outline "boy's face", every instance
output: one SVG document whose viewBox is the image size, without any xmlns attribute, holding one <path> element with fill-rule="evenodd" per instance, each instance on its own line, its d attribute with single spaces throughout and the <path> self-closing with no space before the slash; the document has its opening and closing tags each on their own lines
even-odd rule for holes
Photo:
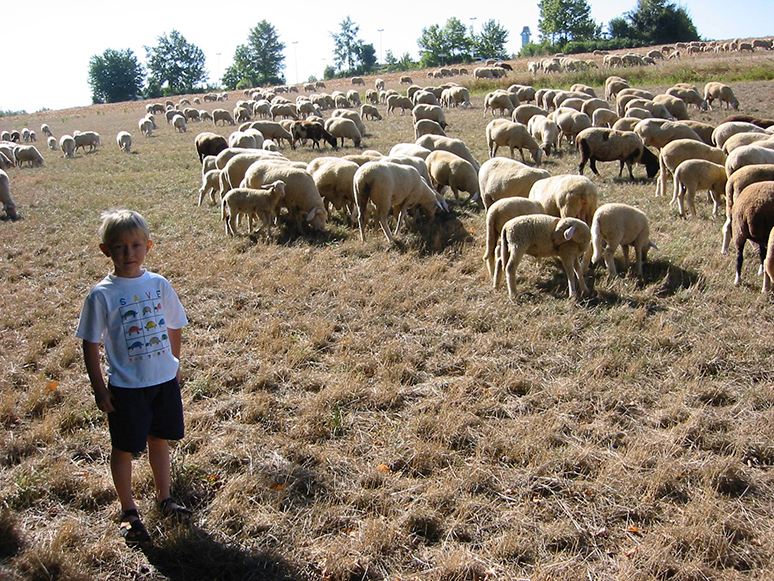
<svg viewBox="0 0 774 581">
<path fill-rule="evenodd" d="M 142 265 L 148 252 L 152 245 L 152 241 L 146 239 L 143 233 L 139 231 L 129 231 L 118 235 L 115 240 L 108 245 L 104 244 L 100 244 L 100 248 L 104 254 L 110 258 L 114 265 L 114 274 L 119 277 L 132 278 L 141 276 L 143 273 Z"/>
</svg>

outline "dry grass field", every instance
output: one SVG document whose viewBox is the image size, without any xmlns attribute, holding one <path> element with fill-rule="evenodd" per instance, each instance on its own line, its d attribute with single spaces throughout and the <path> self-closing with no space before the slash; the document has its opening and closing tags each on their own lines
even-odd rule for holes
<svg viewBox="0 0 774 581">
<path fill-rule="evenodd" d="M 0 118 L 0 130 L 49 124 L 57 137 L 77 129 L 99 131 L 102 147 L 68 160 L 37 142 L 46 162 L 42 168 L 8 170 L 21 221 L 0 223 L 0 576 L 5 580 L 322 580 L 535 581 L 627 580 L 732 581 L 770 579 L 774 564 L 774 307 L 757 274 L 757 250 L 748 246 L 741 287 L 733 285 L 733 257 L 720 255 L 720 226 L 703 194 L 697 198 L 698 219 L 682 221 L 637 166 L 635 183 L 617 177 L 617 164 L 600 164 L 601 177 L 593 177 L 603 202 L 619 201 L 638 206 L 649 215 L 654 243 L 641 283 L 628 276 L 609 282 L 603 264 L 592 269 L 587 280 L 595 295 L 577 303 L 567 300 L 567 282 L 558 262 L 525 258 L 519 270 L 517 297 L 511 302 L 504 287 L 494 290 L 481 259 L 485 214 L 470 206 L 405 225 L 394 247 L 372 226 L 365 243 L 335 212 L 325 233 L 295 235 L 277 228 L 272 239 L 225 235 L 217 207 L 196 205 L 201 171 L 192 140 L 213 124 L 194 124 L 182 135 L 163 122 L 149 139 L 136 130 L 145 103 L 125 103 Z M 155 547 L 146 551 L 128 549 L 118 534 L 118 503 L 109 474 L 107 422 L 94 403 L 74 330 L 84 296 L 111 266 L 98 249 L 99 212 L 109 207 L 130 207 L 146 215 L 155 243 L 145 266 L 168 277 L 183 301 L 191 324 L 184 330 L 182 364 L 187 434 L 173 449 L 173 493 L 196 512 L 191 529 L 170 526 L 154 507 L 152 476 L 144 456 L 135 461 L 135 490 Z M 734 80 L 750 68 L 774 70 L 773 57 L 762 54 L 730 60 L 705 57 L 662 66 L 647 86 L 661 92 L 682 74 L 730 80 L 745 113 L 774 118 L 774 84 Z M 482 163 L 487 157 L 482 86 L 469 110 L 449 110 L 449 135 L 463 139 Z M 364 147 L 386 153 L 394 143 L 414 140 L 409 115 L 369 122 Z M 576 173 L 579 155 L 566 146 L 543 165 L 551 174 Z M 114 135 L 124 128 L 134 135 L 134 152 L 120 153 Z M 309 161 L 317 154 L 305 147 L 281 150 L 293 160 Z M 717 124 L 727 111 L 693 111 L 692 118 Z M 535 80 L 570 87 L 572 77 Z M 523 72 L 506 78 L 506 84 L 531 80 Z M 329 155 L 357 153 L 347 146 Z"/>
</svg>

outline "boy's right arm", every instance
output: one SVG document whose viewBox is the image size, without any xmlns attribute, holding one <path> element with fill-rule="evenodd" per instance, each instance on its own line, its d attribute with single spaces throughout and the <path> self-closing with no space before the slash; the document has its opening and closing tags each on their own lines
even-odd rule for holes
<svg viewBox="0 0 774 581">
<path fill-rule="evenodd" d="M 110 392 L 105 384 L 100 363 L 100 358 L 99 343 L 94 343 L 84 340 L 83 347 L 84 359 L 89 379 L 94 393 L 97 406 L 102 411 L 107 413 L 115 411 L 112 402 Z"/>
</svg>

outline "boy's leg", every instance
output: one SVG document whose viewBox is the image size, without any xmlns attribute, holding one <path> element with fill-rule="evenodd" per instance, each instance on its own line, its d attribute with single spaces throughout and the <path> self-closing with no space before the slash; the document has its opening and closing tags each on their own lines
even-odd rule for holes
<svg viewBox="0 0 774 581">
<path fill-rule="evenodd" d="M 171 480 L 169 451 L 168 440 L 157 438 L 149 435 L 147 440 L 149 460 L 153 474 L 157 501 L 160 502 L 170 497 L 170 485 Z"/>
<path fill-rule="evenodd" d="M 112 449 L 110 462 L 111 472 L 114 483 L 121 505 L 122 512 L 133 509 L 137 509 L 133 496 L 131 487 L 132 471 L 132 453 L 119 450 L 114 447 Z"/>
</svg>

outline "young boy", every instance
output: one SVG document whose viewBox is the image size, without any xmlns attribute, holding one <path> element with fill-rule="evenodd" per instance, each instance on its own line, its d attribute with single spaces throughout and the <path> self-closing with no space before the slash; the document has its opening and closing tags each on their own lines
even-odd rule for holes
<svg viewBox="0 0 774 581">
<path fill-rule="evenodd" d="M 75 336 L 83 340 L 84 360 L 98 408 L 107 413 L 112 447 L 110 464 L 112 476 L 121 505 L 121 534 L 129 544 L 145 546 L 150 545 L 150 537 L 140 518 L 131 490 L 132 456 L 147 448 L 155 485 L 156 499 L 163 515 L 174 517 L 179 522 L 189 522 L 191 511 L 177 504 L 170 494 L 170 465 L 168 441 L 182 439 L 184 431 L 182 404 L 179 385 L 180 371 L 181 328 L 189 323 L 176 293 L 165 278 L 141 268 L 152 243 L 148 226 L 141 214 L 128 209 L 104 212 L 99 232 L 102 242 L 99 249 L 113 261 L 113 271 L 92 288 L 85 300 Z M 106 387 L 100 364 L 100 342 L 104 342 L 108 383 Z"/>
</svg>

